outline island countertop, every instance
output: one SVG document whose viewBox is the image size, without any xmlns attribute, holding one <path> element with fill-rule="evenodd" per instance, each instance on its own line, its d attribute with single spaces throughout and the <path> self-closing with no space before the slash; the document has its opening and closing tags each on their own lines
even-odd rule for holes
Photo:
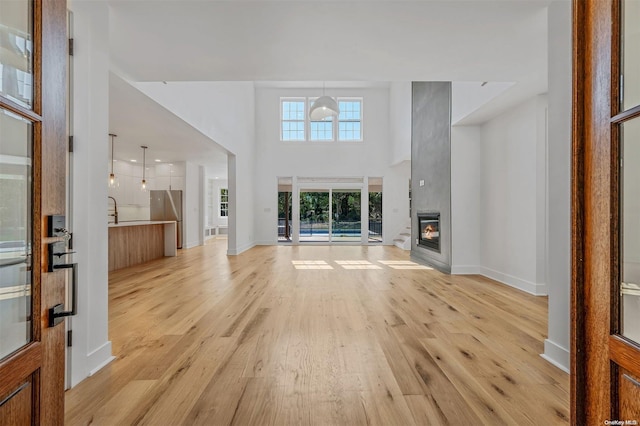
<svg viewBox="0 0 640 426">
<path fill-rule="evenodd" d="M 109 228 L 122 227 L 133 226 L 156 225 L 162 224 L 177 223 L 174 221 L 128 221 L 126 222 L 120 222 L 117 224 L 113 223 L 109 223 L 108 226 Z"/>
</svg>

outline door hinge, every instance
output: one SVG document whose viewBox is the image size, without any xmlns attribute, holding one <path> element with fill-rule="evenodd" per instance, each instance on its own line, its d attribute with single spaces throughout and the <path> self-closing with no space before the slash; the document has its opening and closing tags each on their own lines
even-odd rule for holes
<svg viewBox="0 0 640 426">
<path fill-rule="evenodd" d="M 68 151 L 69 153 L 73 153 L 74 151 L 74 146 L 73 141 L 74 143 L 73 136 L 69 136 L 69 142 Z"/>
<path fill-rule="evenodd" d="M 74 40 L 75 39 L 71 38 L 69 40 L 69 55 L 72 56 L 74 55 Z"/>
<path fill-rule="evenodd" d="M 67 347 L 72 347 L 72 330 L 68 330 L 67 333 Z"/>
</svg>

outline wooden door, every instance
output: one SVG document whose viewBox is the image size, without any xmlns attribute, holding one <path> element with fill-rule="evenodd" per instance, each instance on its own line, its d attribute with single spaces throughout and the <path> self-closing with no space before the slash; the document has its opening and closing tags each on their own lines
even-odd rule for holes
<svg viewBox="0 0 640 426">
<path fill-rule="evenodd" d="M 64 424 L 64 326 L 48 327 L 48 308 L 65 300 L 65 271 L 47 272 L 46 255 L 47 244 L 55 240 L 47 237 L 46 216 L 54 214 L 65 215 L 66 98 L 66 60 L 68 45 L 66 34 L 66 0 L 14 0 L 0 2 L 0 290 L 0 425 Z"/>
<path fill-rule="evenodd" d="M 572 186 L 572 363 L 571 368 L 572 424 L 640 424 L 640 0 L 573 0 L 574 62 L 574 88 Z"/>
</svg>

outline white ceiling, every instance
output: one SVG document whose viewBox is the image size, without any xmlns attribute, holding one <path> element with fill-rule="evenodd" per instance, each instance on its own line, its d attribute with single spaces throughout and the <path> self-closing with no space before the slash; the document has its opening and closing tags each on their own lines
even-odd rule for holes
<svg viewBox="0 0 640 426">
<path fill-rule="evenodd" d="M 460 124 L 479 124 L 524 99 L 547 91 L 547 41 L 546 10 L 549 0 L 510 0 L 328 1 L 306 0 L 284 1 L 262 0 L 258 1 L 166 0 L 155 1 L 110 0 L 110 52 L 113 70 L 133 81 L 256 81 L 256 87 L 321 87 L 324 80 L 333 87 L 386 87 L 390 81 L 466 81 L 515 82 L 513 86 L 462 120 Z M 126 155 L 140 155 L 141 140 L 150 146 L 149 155 L 189 161 L 226 163 L 214 143 L 120 79 L 111 79 L 111 131 L 119 134 L 118 143 L 127 147 Z"/>
<path fill-rule="evenodd" d="M 156 159 L 166 162 L 186 161 L 205 166 L 212 175 L 227 176 L 227 153 L 223 148 L 119 77 L 111 73 L 109 97 L 110 109 L 109 113 L 110 121 L 109 129 L 111 133 L 116 134 L 114 154 L 114 159 L 130 161 L 135 158 L 138 162 L 142 161 L 142 145 L 148 146 L 146 156 L 148 164 L 154 164 Z"/>
<path fill-rule="evenodd" d="M 537 71 L 546 74 L 546 1 L 483 0 L 469 1 L 187 1 L 165 0 L 161 1 L 116 1 L 111 3 L 110 26 L 111 57 L 117 68 L 136 81 L 381 81 L 518 81 Z"/>
</svg>

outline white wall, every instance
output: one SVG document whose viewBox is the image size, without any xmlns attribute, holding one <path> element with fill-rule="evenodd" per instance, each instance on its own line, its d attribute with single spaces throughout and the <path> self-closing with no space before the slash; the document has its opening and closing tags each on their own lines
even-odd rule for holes
<svg viewBox="0 0 640 426">
<path fill-rule="evenodd" d="M 549 5 L 548 22 L 549 33 L 548 56 L 549 87 L 548 96 L 549 111 L 548 126 L 548 175 L 547 218 L 548 224 L 547 279 L 549 298 L 549 323 L 548 337 L 545 341 L 544 357 L 567 372 L 569 368 L 570 280 L 570 202 L 571 198 L 570 177 L 571 149 L 571 103 L 572 99 L 571 56 L 571 28 L 567 23 L 571 21 L 571 7 L 569 2 L 557 1 Z"/>
<path fill-rule="evenodd" d="M 411 161 L 411 121 L 412 89 L 411 82 L 394 82 L 390 83 L 389 96 L 390 126 L 390 143 L 391 165 L 399 164 L 404 161 Z"/>
<path fill-rule="evenodd" d="M 277 176 L 328 177 L 383 177 L 383 235 L 385 244 L 390 244 L 407 220 L 408 216 L 408 189 L 409 170 L 407 166 L 391 167 L 389 155 L 390 150 L 389 111 L 389 90 L 385 88 L 355 89 L 327 89 L 326 94 L 330 96 L 363 97 L 363 142 L 280 142 L 280 97 L 318 96 L 320 92 L 316 89 L 291 89 L 257 88 L 256 93 L 256 143 L 255 186 L 255 239 L 257 244 L 277 244 Z"/>
<path fill-rule="evenodd" d="M 482 174 L 480 191 L 481 201 L 480 250 L 481 271 L 485 275 L 534 294 L 546 294 L 545 277 L 539 275 L 538 263 L 539 249 L 538 240 L 546 236 L 546 229 L 539 229 L 541 209 L 539 209 L 537 195 L 541 180 L 537 158 L 540 154 L 539 145 L 545 139 L 538 136 L 540 111 L 545 107 L 543 97 L 535 97 L 528 101 L 484 124 L 481 129 L 481 152 Z"/>
<path fill-rule="evenodd" d="M 74 142 L 73 165 L 73 207 L 74 261 L 79 263 L 78 280 L 78 315 L 68 319 L 73 331 L 73 346 L 71 350 L 71 386 L 75 385 L 111 360 L 111 343 L 108 339 L 108 234 L 105 213 L 107 209 L 107 183 L 108 133 L 109 99 L 108 8 L 105 2 L 72 1 L 68 4 L 73 13 L 73 33 L 75 41 L 73 96 L 73 130 Z"/>
<path fill-rule="evenodd" d="M 204 187 L 203 181 L 202 167 L 188 162 L 186 164 L 186 185 L 183 204 L 184 205 L 183 218 L 184 239 L 183 243 L 185 248 L 191 248 L 203 244 L 204 232 L 203 221 L 201 217 L 202 204 Z"/>
<path fill-rule="evenodd" d="M 451 130 L 451 182 L 452 248 L 452 264 L 451 273 L 456 274 L 476 274 L 481 273 L 480 230 L 483 223 L 482 217 L 483 215 L 481 193 L 482 172 L 481 153 L 481 130 L 479 126 L 454 126 Z"/>
<path fill-rule="evenodd" d="M 134 83 L 136 87 L 156 101 L 229 151 L 229 163 L 228 172 L 230 199 L 230 209 L 228 253 L 232 255 L 241 253 L 255 245 L 254 226 L 254 149 L 255 131 L 254 84 L 250 82 L 169 82 L 168 84 L 158 83 Z"/>
</svg>

